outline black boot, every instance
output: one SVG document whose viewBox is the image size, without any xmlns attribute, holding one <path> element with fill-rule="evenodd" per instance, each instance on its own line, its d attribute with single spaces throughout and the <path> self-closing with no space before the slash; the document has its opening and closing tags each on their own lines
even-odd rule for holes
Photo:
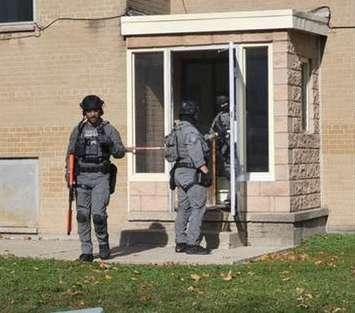
<svg viewBox="0 0 355 313">
<path fill-rule="evenodd" d="M 93 262 L 94 258 L 93 254 L 82 254 L 80 255 L 78 260 L 81 262 Z"/>
<path fill-rule="evenodd" d="M 186 254 L 197 255 L 208 255 L 210 252 L 210 250 L 199 245 L 187 245 L 185 252 Z"/>
<path fill-rule="evenodd" d="M 104 245 L 99 245 L 99 257 L 103 260 L 109 259 L 110 257 L 110 251 L 109 244 L 102 244 Z"/>
<path fill-rule="evenodd" d="M 176 243 L 175 250 L 176 253 L 180 253 L 185 252 L 187 245 L 186 243 Z"/>
</svg>

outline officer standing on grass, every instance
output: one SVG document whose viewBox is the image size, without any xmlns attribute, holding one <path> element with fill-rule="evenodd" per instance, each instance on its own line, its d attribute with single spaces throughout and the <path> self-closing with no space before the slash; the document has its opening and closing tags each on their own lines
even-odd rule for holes
<svg viewBox="0 0 355 313">
<path fill-rule="evenodd" d="M 89 262 L 93 262 L 93 247 L 91 239 L 91 216 L 92 218 L 96 235 L 99 245 L 99 257 L 102 259 L 108 259 L 110 255 L 109 239 L 107 227 L 107 218 L 106 207 L 109 203 L 110 191 L 110 173 L 112 176 L 112 165 L 109 160 L 111 155 L 115 158 L 124 158 L 126 150 L 122 143 L 121 138 L 119 133 L 109 122 L 102 119 L 104 101 L 95 95 L 88 95 L 82 101 L 80 105 L 83 113 L 83 120 L 74 129 L 71 134 L 67 152 L 67 156 L 72 153 L 76 156 L 75 170 L 76 174 L 76 194 L 78 233 L 80 238 L 82 253 L 79 258 L 80 261 Z"/>
<path fill-rule="evenodd" d="M 175 252 L 184 252 L 188 254 L 209 254 L 208 250 L 199 245 L 201 234 L 201 228 L 202 222 L 206 209 L 207 191 L 206 187 L 210 185 L 211 181 L 208 170 L 207 163 L 209 148 L 203 136 L 195 126 L 198 118 L 199 108 L 195 102 L 188 100 L 182 102 L 180 113 L 180 121 L 177 127 L 177 148 L 179 157 L 175 164 L 175 175 L 174 173 L 175 184 L 178 188 L 178 206 L 175 224 L 176 240 Z"/>
</svg>

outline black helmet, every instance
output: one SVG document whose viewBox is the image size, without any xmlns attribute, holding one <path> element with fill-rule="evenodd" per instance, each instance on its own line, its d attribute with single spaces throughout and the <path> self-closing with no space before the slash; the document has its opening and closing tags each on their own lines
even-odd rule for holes
<svg viewBox="0 0 355 313">
<path fill-rule="evenodd" d="M 227 109 L 229 105 L 229 97 L 228 97 L 224 95 L 220 95 L 216 97 L 216 101 L 217 107 L 221 110 Z"/>
<path fill-rule="evenodd" d="M 102 99 L 95 95 L 89 95 L 85 97 L 80 104 L 80 106 L 83 110 L 85 112 L 92 110 L 100 110 L 102 113 L 102 109 L 104 102 Z"/>
<path fill-rule="evenodd" d="M 180 111 L 180 115 L 189 115 L 193 116 L 197 114 L 199 112 L 199 108 L 195 101 L 189 100 L 183 100 L 181 106 Z"/>
</svg>

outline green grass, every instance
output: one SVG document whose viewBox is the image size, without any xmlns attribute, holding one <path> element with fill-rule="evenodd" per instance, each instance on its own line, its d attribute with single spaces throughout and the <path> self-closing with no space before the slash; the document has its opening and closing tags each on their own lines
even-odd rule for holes
<svg viewBox="0 0 355 313">
<path fill-rule="evenodd" d="M 269 255 L 243 265 L 225 266 L 180 266 L 169 264 L 162 266 L 135 266 L 95 264 L 82 264 L 75 262 L 8 257 L 0 257 L 0 313 L 46 313 L 70 309 L 77 309 L 102 306 L 106 313 L 127 312 L 185 312 L 305 312 L 330 313 L 355 312 L 355 235 L 331 235 L 315 237 L 296 249 L 286 253 Z"/>
</svg>

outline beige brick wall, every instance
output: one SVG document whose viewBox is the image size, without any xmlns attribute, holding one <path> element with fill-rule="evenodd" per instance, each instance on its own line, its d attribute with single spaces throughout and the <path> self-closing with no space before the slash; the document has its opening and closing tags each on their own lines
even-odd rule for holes
<svg viewBox="0 0 355 313">
<path fill-rule="evenodd" d="M 127 5 L 128 7 L 145 13 L 146 14 L 169 14 L 170 12 L 170 0 L 148 0 L 150 1 L 144 0 L 127 0 Z"/>
<path fill-rule="evenodd" d="M 355 138 L 354 134 L 355 102 L 355 28 L 348 29 L 335 29 L 330 32 L 326 44 L 319 75 L 321 92 L 319 113 L 321 129 L 321 170 L 322 206 L 330 209 L 328 224 L 329 229 L 355 229 Z M 355 26 L 355 0 L 341 0 L 337 1 L 331 0 L 302 0 L 298 1 L 286 0 L 256 0 L 252 1 L 236 0 L 215 1 L 211 0 L 184 0 L 186 12 L 182 0 L 171 0 L 171 14 L 182 13 L 194 13 L 253 10 L 264 10 L 293 8 L 306 11 L 320 6 L 327 5 L 331 8 L 331 26 Z"/>
<path fill-rule="evenodd" d="M 126 142 L 126 54 L 124 42 L 120 36 L 118 19 L 105 21 L 94 22 L 82 21 L 60 21 L 49 28 L 38 38 L 30 38 L 4 41 L 0 41 L 0 75 L 2 79 L 0 86 L 0 99 L 3 119 L 0 129 L 0 157 L 39 157 L 40 173 L 40 205 L 38 226 L 41 232 L 65 233 L 64 218 L 68 203 L 67 192 L 63 178 L 64 170 L 64 157 L 69 133 L 81 118 L 79 103 L 86 94 L 97 94 L 106 101 L 104 117 L 120 130 L 124 142 Z M 57 17 L 101 17 L 121 14 L 125 9 L 123 1 L 104 0 L 99 2 L 94 0 L 76 1 L 62 0 L 54 1 L 38 0 L 39 24 L 45 25 Z M 127 219 L 127 207 L 126 160 L 119 160 L 118 193 L 112 197 L 109 210 L 109 221 L 113 230 Z M 6 36 L 0 33 L 0 39 Z"/>
</svg>

